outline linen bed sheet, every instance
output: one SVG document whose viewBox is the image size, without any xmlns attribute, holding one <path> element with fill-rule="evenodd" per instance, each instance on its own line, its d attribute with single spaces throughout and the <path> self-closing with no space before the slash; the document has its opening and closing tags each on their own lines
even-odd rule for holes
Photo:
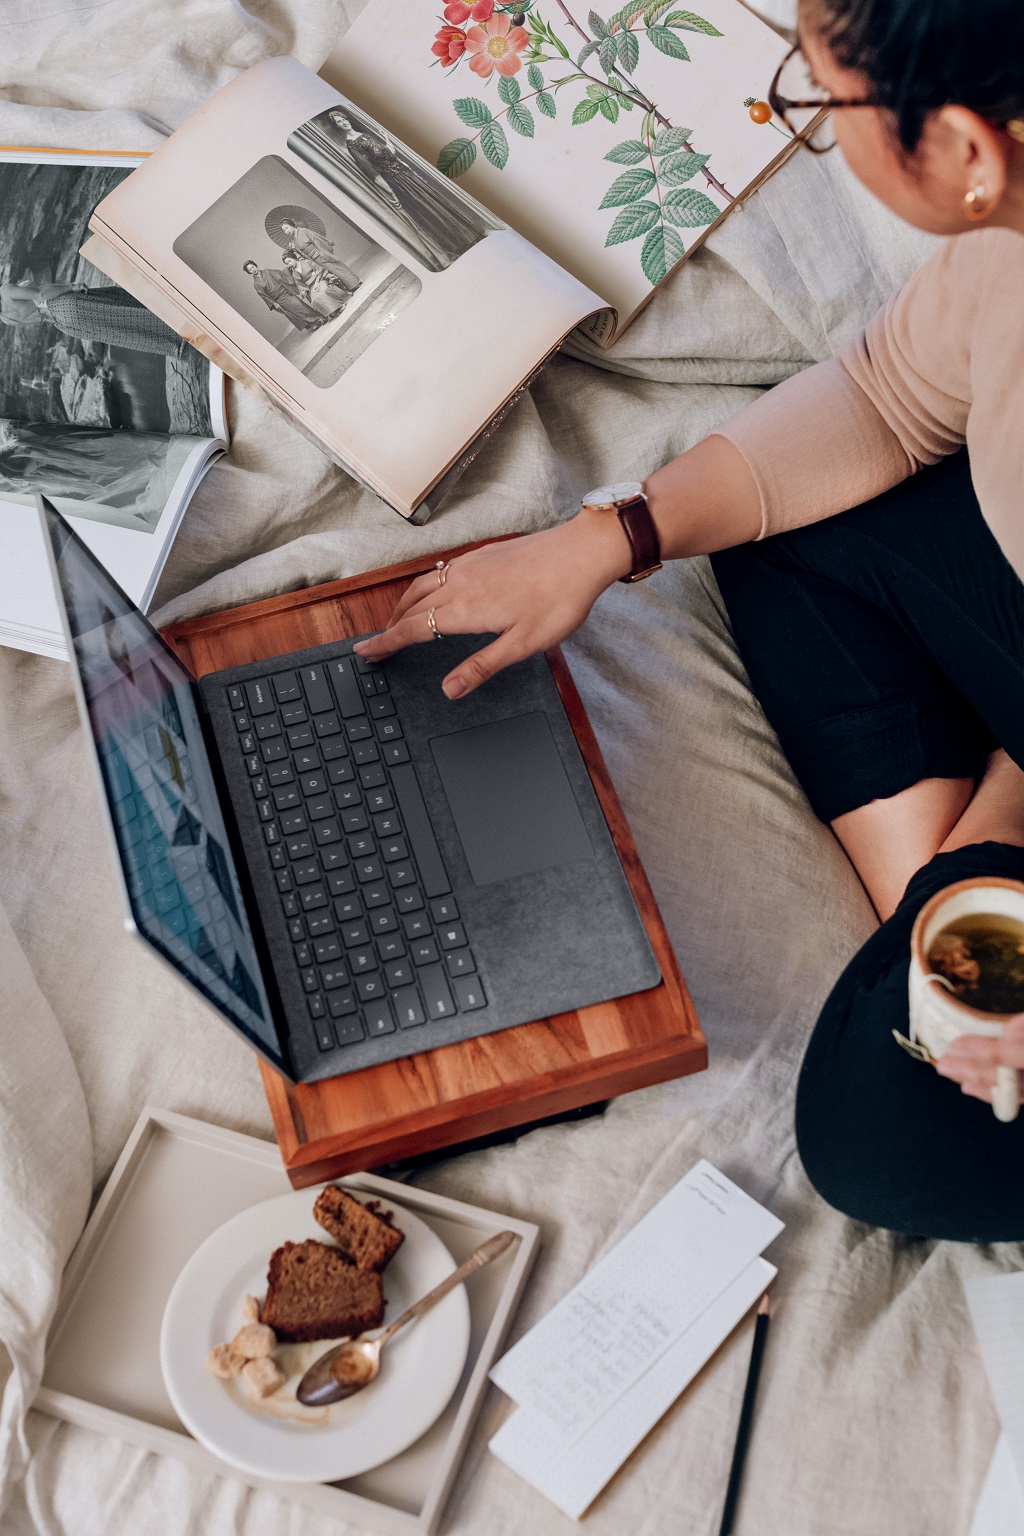
<svg viewBox="0 0 1024 1536">
<path fill-rule="evenodd" d="M 701 1155 L 709 1158 L 788 1222 L 771 1255 L 781 1268 L 737 1536 L 957 1536 L 966 1531 L 997 1428 L 960 1288 L 963 1275 L 1021 1267 L 1021 1249 L 912 1242 L 844 1220 L 813 1194 L 794 1151 L 793 1085 L 807 1034 L 838 971 L 874 926 L 868 903 L 837 844 L 810 812 L 749 689 L 707 562 L 691 561 L 605 595 L 567 650 L 709 1038 L 709 1071 L 615 1101 L 602 1119 L 543 1131 L 419 1174 L 419 1183 L 541 1222 L 544 1250 L 515 1325 L 519 1333 L 536 1321 Z M 341 1536 L 355 1529 L 30 1411 L 62 1264 L 142 1105 L 148 1101 L 270 1138 L 272 1131 L 252 1054 L 124 934 L 66 666 L 0 649 L 0 1529 L 8 1536 Z M 765 387 L 835 350 L 911 272 L 928 247 L 854 185 L 836 158 L 797 157 L 686 265 L 608 355 L 577 339 L 551 364 L 431 524 L 410 530 L 244 393 L 232 394 L 233 451 L 207 478 L 187 515 L 159 592 L 164 619 L 212 610 L 498 532 L 539 528 L 569 514 L 589 484 L 640 475 L 701 437 Z M 40 7 L 35 0 L 6 0 L 0 25 L 0 142 L 150 149 L 212 90 L 258 58 L 290 50 L 315 69 L 358 7 L 319 0 L 174 0 L 142 7 L 125 0 Z M 749 1325 L 729 1341 L 599 1499 L 586 1521 L 595 1536 L 699 1536 L 716 1531 L 749 1348 Z M 460 1536 L 557 1536 L 570 1522 L 485 1451 L 507 1405 L 496 1391 L 490 1394 L 443 1524 Z"/>
</svg>

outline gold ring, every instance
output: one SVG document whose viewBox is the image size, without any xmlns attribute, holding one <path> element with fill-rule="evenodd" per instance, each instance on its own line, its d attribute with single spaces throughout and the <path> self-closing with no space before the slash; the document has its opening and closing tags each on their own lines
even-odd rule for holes
<svg viewBox="0 0 1024 1536">
<path fill-rule="evenodd" d="M 435 620 L 435 613 L 436 609 L 433 606 L 428 612 L 427 616 L 428 624 L 436 641 L 445 638 L 438 629 Z"/>
<path fill-rule="evenodd" d="M 443 587 L 446 584 L 450 563 L 445 561 L 437 561 L 435 568 L 437 575 L 438 585 Z"/>
</svg>

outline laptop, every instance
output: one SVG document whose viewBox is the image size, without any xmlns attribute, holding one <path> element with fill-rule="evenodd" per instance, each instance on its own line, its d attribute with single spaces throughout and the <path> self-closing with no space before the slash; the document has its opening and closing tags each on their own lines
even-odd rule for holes
<svg viewBox="0 0 1024 1536">
<path fill-rule="evenodd" d="M 350 638 L 194 679 L 51 504 L 37 500 L 120 881 L 127 930 L 159 956 L 266 1059 L 292 1081 L 316 1081 L 654 987 L 661 974 L 549 668 L 542 656 L 513 665 L 467 699 L 449 702 L 439 687 L 444 674 L 481 644 L 477 636 L 412 647 L 377 665 L 354 655 Z"/>
</svg>

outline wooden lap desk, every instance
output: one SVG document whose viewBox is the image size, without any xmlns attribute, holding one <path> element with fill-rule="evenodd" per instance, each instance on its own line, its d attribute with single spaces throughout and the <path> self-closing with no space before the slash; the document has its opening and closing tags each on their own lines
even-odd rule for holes
<svg viewBox="0 0 1024 1536">
<path fill-rule="evenodd" d="M 708 1062 L 705 1041 L 621 807 L 562 653 L 555 649 L 548 660 L 661 969 L 663 981 L 653 989 L 316 1083 L 292 1085 L 261 1059 L 260 1068 L 284 1164 L 294 1186 L 301 1187 L 476 1138 L 703 1069 Z M 382 629 L 398 597 L 415 577 L 433 569 L 437 558 L 452 558 L 470 546 L 168 626 L 161 633 L 195 676 Z"/>
</svg>

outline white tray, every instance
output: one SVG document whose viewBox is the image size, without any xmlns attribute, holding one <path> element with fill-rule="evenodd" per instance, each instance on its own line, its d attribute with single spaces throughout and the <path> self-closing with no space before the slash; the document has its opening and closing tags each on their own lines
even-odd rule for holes
<svg viewBox="0 0 1024 1536">
<path fill-rule="evenodd" d="M 521 1241 L 468 1284 L 472 1333 L 466 1365 L 455 1395 L 438 1421 L 415 1445 L 379 1468 L 338 1484 L 293 1484 L 248 1477 L 195 1442 L 178 1420 L 165 1391 L 159 1361 L 159 1335 L 166 1299 L 185 1262 L 215 1229 L 241 1210 L 292 1189 L 274 1144 L 151 1107 L 143 1111 L 69 1262 L 48 1344 L 46 1371 L 34 1406 L 57 1417 L 225 1475 L 388 1536 L 428 1536 L 435 1531 L 496 1358 L 537 1252 L 538 1226 L 368 1174 L 352 1176 L 350 1183 L 412 1209 L 438 1233 L 458 1263 L 491 1234 L 506 1228 L 517 1232 Z"/>
</svg>

